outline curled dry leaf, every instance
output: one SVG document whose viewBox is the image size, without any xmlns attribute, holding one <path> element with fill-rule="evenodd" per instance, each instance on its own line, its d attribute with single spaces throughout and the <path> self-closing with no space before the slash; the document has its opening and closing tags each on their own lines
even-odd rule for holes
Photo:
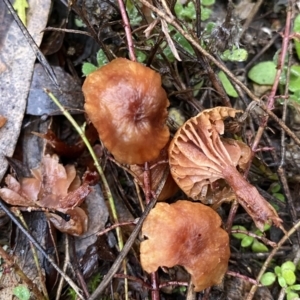
<svg viewBox="0 0 300 300">
<path fill-rule="evenodd" d="M 204 111 L 187 121 L 177 132 L 169 147 L 169 158 L 171 173 L 174 179 L 184 192 L 192 198 L 201 200 L 206 194 L 208 188 L 211 184 L 220 179 L 225 179 L 236 195 L 239 202 L 253 219 L 257 227 L 262 230 L 265 223 L 269 223 L 273 222 L 276 226 L 281 226 L 281 220 L 274 209 L 259 193 L 256 188 L 246 181 L 236 168 L 237 164 L 243 169 L 247 162 L 247 156 L 250 150 L 246 150 L 246 145 L 240 142 L 226 139 L 222 140 L 219 135 L 224 133 L 224 124 L 223 120 L 227 117 L 234 117 L 238 111 L 232 108 L 222 107 L 217 107 Z"/>
<path fill-rule="evenodd" d="M 61 224 L 65 224 L 65 228 L 61 225 L 57 228 L 62 231 L 74 234 L 74 226 L 77 227 L 76 235 L 82 234 L 87 222 L 87 217 L 83 210 L 72 210 L 83 202 L 85 198 L 90 192 L 90 188 L 87 182 L 81 183 L 76 173 L 75 167 L 72 165 L 62 166 L 59 162 L 58 156 L 45 155 L 39 168 L 31 170 L 33 178 L 23 178 L 18 182 L 13 176 L 9 175 L 5 178 L 6 187 L 0 189 L 0 196 L 4 201 L 13 206 L 36 207 L 46 208 L 56 210 L 67 214 L 71 217 L 70 221 L 65 223 L 61 221 Z M 62 218 L 57 215 L 54 224 L 58 224 L 57 218 Z M 76 222 L 81 222 L 79 224 L 70 226 L 70 224 Z M 50 219 L 54 220 L 53 213 Z M 86 220 L 82 220 L 84 215 Z"/>
<path fill-rule="evenodd" d="M 178 187 L 170 173 L 169 166 L 167 162 L 168 156 L 167 149 L 168 145 L 161 150 L 158 158 L 148 163 L 151 170 L 151 180 L 150 178 L 151 186 L 151 190 L 155 192 L 159 188 L 162 181 L 165 175 L 165 172 L 167 172 L 167 178 L 162 189 L 160 194 L 157 200 L 160 201 L 164 201 L 171 197 L 178 191 Z M 144 167 L 140 165 L 130 165 L 130 169 L 134 172 L 138 179 L 138 183 L 143 186 L 144 178 Z M 150 167 L 155 166 L 152 168 Z"/>
<path fill-rule="evenodd" d="M 83 209 L 82 210 L 80 207 L 76 207 L 73 209 L 60 210 L 60 211 L 65 213 L 68 218 L 68 220 L 65 219 L 61 217 L 57 214 L 51 213 L 46 213 L 47 218 L 49 219 L 56 228 L 62 232 L 67 233 L 71 235 L 77 236 L 83 234 L 87 229 L 88 223 L 88 219 L 86 214 Z"/>
<path fill-rule="evenodd" d="M 150 273 L 155 271 L 161 266 L 172 267 L 176 265 L 182 265 L 191 275 L 192 282 L 195 286 L 195 291 L 201 291 L 208 287 L 221 283 L 223 276 L 227 270 L 230 254 L 228 234 L 221 227 L 221 220 L 218 214 L 209 207 L 199 203 L 193 203 L 189 201 L 181 200 L 173 204 L 158 203 L 155 208 L 151 211 L 144 223 L 142 229 L 142 234 L 149 239 L 142 242 L 140 248 L 141 262 L 143 269 Z"/>
<path fill-rule="evenodd" d="M 82 88 L 85 98 L 85 111 L 98 132 L 101 139 L 105 146 L 114 156 L 120 163 L 135 164 L 142 164 L 157 158 L 161 149 L 166 145 L 169 139 L 169 131 L 166 125 L 166 121 L 168 113 L 167 108 L 169 104 L 166 93 L 161 86 L 161 78 L 159 74 L 137 62 L 133 62 L 123 58 L 118 58 L 87 76 Z"/>
</svg>

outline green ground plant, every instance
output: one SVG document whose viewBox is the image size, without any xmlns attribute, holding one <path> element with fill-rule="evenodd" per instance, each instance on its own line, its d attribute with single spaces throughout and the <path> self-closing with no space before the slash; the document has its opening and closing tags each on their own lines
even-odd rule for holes
<svg viewBox="0 0 300 300">
<path fill-rule="evenodd" d="M 280 286 L 285 289 L 287 300 L 294 300 L 299 299 L 299 295 L 300 294 L 296 293 L 300 291 L 300 284 L 296 284 L 296 265 L 291 261 L 286 261 L 280 266 L 275 266 L 274 271 L 275 272 L 266 272 L 262 277 L 260 281 L 264 286 L 271 286 L 277 281 Z"/>
</svg>

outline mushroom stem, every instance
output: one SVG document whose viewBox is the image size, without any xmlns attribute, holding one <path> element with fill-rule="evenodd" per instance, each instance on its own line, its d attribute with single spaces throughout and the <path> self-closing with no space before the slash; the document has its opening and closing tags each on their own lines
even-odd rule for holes
<svg viewBox="0 0 300 300">
<path fill-rule="evenodd" d="M 239 202 L 246 211 L 253 219 L 257 228 L 263 232 L 264 224 L 273 222 L 277 227 L 281 227 L 282 220 L 278 217 L 277 213 L 273 207 L 260 195 L 256 188 L 249 183 L 238 171 L 234 166 L 228 165 L 224 167 L 222 174 L 227 183 L 231 186 L 237 197 Z"/>
</svg>

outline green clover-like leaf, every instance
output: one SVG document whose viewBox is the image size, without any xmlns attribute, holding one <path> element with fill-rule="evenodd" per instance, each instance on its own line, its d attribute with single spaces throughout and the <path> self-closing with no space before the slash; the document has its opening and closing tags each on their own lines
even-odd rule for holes
<svg viewBox="0 0 300 300">
<path fill-rule="evenodd" d="M 276 275 L 272 272 L 267 272 L 261 277 L 260 282 L 265 286 L 269 286 L 273 284 L 276 280 Z"/>
</svg>

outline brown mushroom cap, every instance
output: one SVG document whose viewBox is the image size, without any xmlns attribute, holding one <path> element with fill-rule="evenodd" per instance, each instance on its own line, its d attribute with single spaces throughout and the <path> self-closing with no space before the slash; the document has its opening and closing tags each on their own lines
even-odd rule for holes
<svg viewBox="0 0 300 300">
<path fill-rule="evenodd" d="M 166 125 L 168 101 L 165 90 L 161 87 L 161 78 L 159 74 L 137 62 L 133 62 L 123 58 L 118 58 L 90 74 L 86 79 L 83 85 L 83 91 L 85 98 L 85 110 L 98 132 L 101 139 L 106 147 L 120 163 L 135 164 L 142 164 L 147 161 L 153 160 L 158 156 L 161 149 L 165 146 L 169 139 L 169 131 Z"/>
<path fill-rule="evenodd" d="M 144 223 L 142 229 L 142 234 L 149 239 L 142 242 L 140 248 L 141 262 L 143 269 L 150 273 L 155 271 L 161 266 L 172 267 L 176 265 L 182 265 L 191 275 L 192 281 L 195 286 L 195 291 L 201 291 L 206 288 L 220 283 L 227 269 L 230 254 L 228 234 L 221 227 L 221 220 L 218 214 L 209 207 L 199 203 L 194 203 L 189 201 L 182 200 L 170 205 L 166 203 L 158 203 L 155 208 L 151 211 Z"/>
</svg>

